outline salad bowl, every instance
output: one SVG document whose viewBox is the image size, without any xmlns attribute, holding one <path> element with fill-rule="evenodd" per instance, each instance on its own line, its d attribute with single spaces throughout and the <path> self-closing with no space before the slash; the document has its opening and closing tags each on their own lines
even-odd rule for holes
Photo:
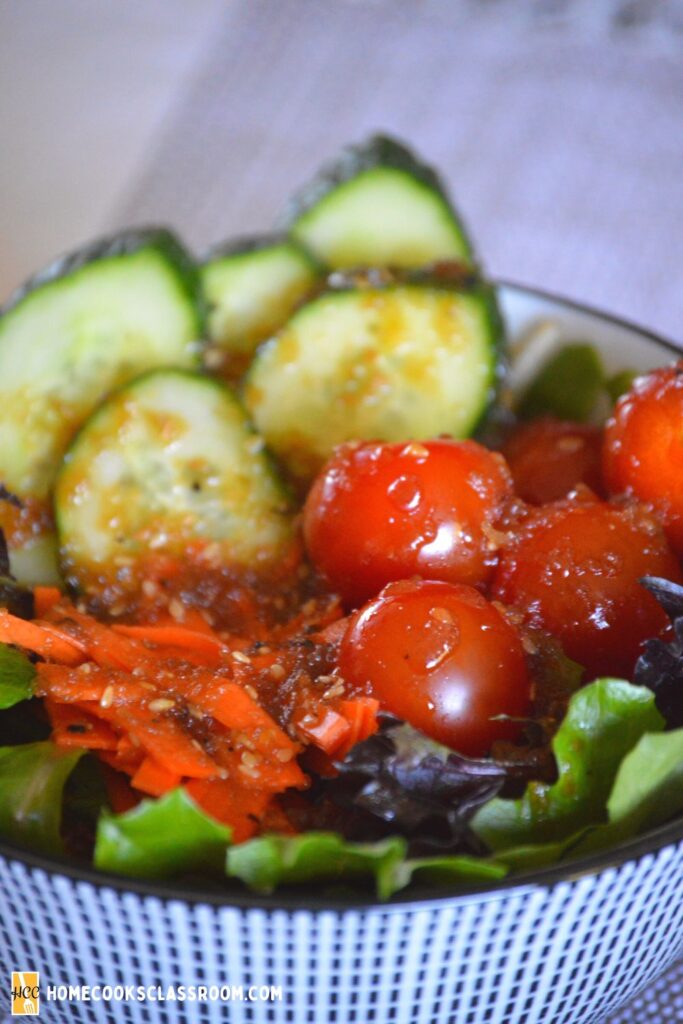
<svg viewBox="0 0 683 1024">
<path fill-rule="evenodd" d="M 191 886 L 133 881 L 20 850 L 0 842 L 0 955 L 5 971 L 0 1004 L 8 1009 L 12 972 L 38 972 L 41 1016 L 50 1021 L 183 1022 L 220 1021 L 286 1024 L 352 1024 L 599 1024 L 683 954 L 683 823 L 680 819 L 609 851 L 463 892 L 417 888 L 384 904 L 356 896 L 330 901 L 308 887 L 264 897 L 237 888 L 219 889 L 199 880 Z M 669 362 L 681 350 L 645 329 L 531 288 L 501 282 L 496 288 L 513 350 L 512 388 L 521 388 L 554 348 L 577 339 L 593 342 L 612 373 L 627 368 L 644 370 Z"/>
</svg>

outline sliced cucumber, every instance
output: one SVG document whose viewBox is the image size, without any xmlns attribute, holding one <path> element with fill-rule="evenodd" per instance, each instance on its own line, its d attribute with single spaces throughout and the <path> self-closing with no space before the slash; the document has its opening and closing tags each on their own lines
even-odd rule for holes
<svg viewBox="0 0 683 1024">
<path fill-rule="evenodd" d="M 262 238 L 234 243 L 213 251 L 201 269 L 201 279 L 208 307 L 208 333 L 213 346 L 212 357 L 217 348 L 224 356 L 225 367 L 230 376 L 237 376 L 245 368 L 257 346 L 285 323 L 295 308 L 319 280 L 319 267 L 300 246 L 283 236 L 270 236 Z"/>
<path fill-rule="evenodd" d="M 291 536 L 291 519 L 287 496 L 275 476 L 260 440 L 254 433 L 239 402 L 225 385 L 204 376 L 181 370 L 156 370 L 139 378 L 111 396 L 83 427 L 67 454 L 55 490 L 55 509 L 66 575 L 72 584 L 88 590 L 89 582 L 116 574 L 117 566 L 142 559 L 151 552 L 187 557 L 190 550 L 219 546 L 221 564 L 259 567 L 275 559 Z"/>
<path fill-rule="evenodd" d="M 395 441 L 430 438 L 442 434 L 465 438 L 475 430 L 494 397 L 499 365 L 501 326 L 491 288 L 477 283 L 461 289 L 443 282 L 427 283 L 408 282 L 327 292 L 300 309 L 277 336 L 259 350 L 245 384 L 245 401 L 258 430 L 296 478 L 310 478 L 340 442 L 357 439 Z"/>
<path fill-rule="evenodd" d="M 361 266 L 391 266 L 409 268 L 440 260 L 459 260 L 469 265 L 473 263 L 472 249 L 465 230 L 434 170 L 420 162 L 412 152 L 396 140 L 375 135 L 364 144 L 345 149 L 336 162 L 325 168 L 290 201 L 283 220 L 292 236 L 329 267 L 339 269 Z"/>
<path fill-rule="evenodd" d="M 67 256 L 27 283 L 15 296 L 0 318 L 0 481 L 21 497 L 47 499 L 63 452 L 74 433 L 106 393 L 150 368 L 167 365 L 190 367 L 198 363 L 197 341 L 202 330 L 197 274 L 188 256 L 171 234 L 160 228 L 122 234 Z"/>
</svg>

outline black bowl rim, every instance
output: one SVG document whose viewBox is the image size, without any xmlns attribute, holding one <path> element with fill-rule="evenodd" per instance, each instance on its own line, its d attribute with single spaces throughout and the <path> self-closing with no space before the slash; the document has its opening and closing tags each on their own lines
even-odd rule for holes
<svg viewBox="0 0 683 1024">
<path fill-rule="evenodd" d="M 165 903 L 203 904 L 218 908 L 257 909 L 269 912 L 280 911 L 346 912 L 374 910 L 390 913 L 392 909 L 407 911 L 493 899 L 516 890 L 520 892 L 552 887 L 619 867 L 683 842 L 683 817 L 609 850 L 510 877 L 496 882 L 470 887 L 455 893 L 438 888 L 423 888 L 398 894 L 386 903 L 371 897 L 354 896 L 350 899 L 330 898 L 307 891 L 293 890 L 266 895 L 232 887 L 223 891 L 185 883 L 176 884 L 130 878 L 100 871 L 90 866 L 75 865 L 61 857 L 32 853 L 10 843 L 0 841 L 0 856 L 11 862 L 18 862 L 32 870 L 65 877 L 76 883 L 86 883 L 100 890 L 112 890 L 160 900 Z M 640 325 L 587 304 L 560 296 L 550 291 L 497 278 L 496 287 L 542 299 L 597 318 L 637 334 L 676 355 L 681 355 L 683 347 Z"/>
</svg>

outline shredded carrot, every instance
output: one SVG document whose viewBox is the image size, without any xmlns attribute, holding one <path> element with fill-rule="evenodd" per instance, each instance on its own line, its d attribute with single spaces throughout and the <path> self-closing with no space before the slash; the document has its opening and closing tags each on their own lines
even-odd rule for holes
<svg viewBox="0 0 683 1024">
<path fill-rule="evenodd" d="M 258 831 L 258 820 L 266 811 L 272 798 L 270 793 L 249 789 L 230 780 L 213 779 L 204 781 L 194 780 L 187 783 L 185 788 L 192 798 L 205 812 L 232 829 L 232 841 L 238 843 L 250 838 Z"/>
<path fill-rule="evenodd" d="M 81 642 L 94 662 L 104 668 L 124 669 L 131 672 L 144 658 L 144 648 L 127 637 L 118 636 L 111 628 L 99 622 L 91 616 L 70 607 L 56 624 L 65 632 L 65 627 L 74 627 L 74 643 Z"/>
<path fill-rule="evenodd" d="M 120 706 L 114 703 L 111 707 L 101 710 L 102 717 L 112 722 L 115 727 L 125 731 L 128 738 L 145 753 L 153 756 L 165 769 L 182 777 L 210 778 L 220 775 L 220 767 L 202 748 L 197 741 L 188 736 L 181 726 L 164 713 L 151 712 L 148 707 L 137 704 Z"/>
<path fill-rule="evenodd" d="M 319 721 L 307 722 L 307 716 L 296 722 L 296 729 L 325 753 L 329 755 L 334 754 L 347 739 L 351 732 L 351 725 L 344 716 L 327 707 Z"/>
<path fill-rule="evenodd" d="M 186 652 L 192 652 L 204 657 L 204 662 L 209 664 L 220 663 L 222 651 L 227 650 L 219 638 L 205 632 L 199 632 L 174 623 L 173 625 L 152 625 L 146 626 L 124 625 L 114 625 L 111 630 L 116 634 L 163 647 L 176 647 Z"/>
<path fill-rule="evenodd" d="M 45 699 L 56 743 L 94 750 L 105 766 L 112 807 L 133 807 L 139 793 L 159 796 L 182 784 L 207 813 L 231 826 L 236 843 L 263 829 L 263 819 L 279 831 L 296 831 L 273 799 L 279 793 L 308 787 L 309 779 L 297 760 L 305 746 L 287 733 L 260 700 L 259 684 L 276 665 L 280 673 L 273 681 L 291 676 L 299 657 L 288 639 L 305 623 L 327 624 L 320 636 L 332 643 L 341 632 L 340 610 L 333 602 L 300 612 L 298 627 L 290 622 L 269 632 L 255 617 L 254 596 L 244 595 L 246 635 L 216 632 L 200 612 L 181 603 L 162 613 L 153 609 L 150 623 L 104 623 L 73 606 L 55 588 L 36 588 L 36 604 L 43 618 L 31 624 L 0 611 L 0 639 L 34 651 L 46 660 L 37 663 L 37 694 Z M 296 733 L 307 740 L 308 764 L 317 756 L 333 771 L 332 762 L 376 730 L 378 703 L 369 698 L 341 701 L 321 696 L 310 681 L 301 690 L 304 699 Z"/>
<path fill-rule="evenodd" d="M 379 700 L 368 697 L 362 697 L 351 700 L 340 701 L 339 710 L 350 725 L 350 733 L 335 752 L 338 758 L 343 758 L 349 752 L 352 747 L 373 735 L 378 731 L 379 725 L 377 718 L 380 706 Z"/>
<path fill-rule="evenodd" d="M 52 587 L 36 586 L 33 591 L 35 611 L 36 617 L 40 619 L 45 618 L 49 613 L 62 599 L 62 593 L 58 588 Z"/>
<path fill-rule="evenodd" d="M 82 653 L 72 644 L 49 628 L 44 628 L 40 622 L 30 622 L 14 616 L 4 609 L 0 609 L 0 642 L 12 644 L 53 661 L 61 662 L 68 665 L 74 665 L 83 661 Z"/>
<path fill-rule="evenodd" d="M 238 768 L 247 779 L 252 778 L 255 789 L 260 786 L 277 792 L 289 787 L 305 787 L 307 781 L 295 758 L 301 748 L 280 727 L 268 713 L 243 687 L 231 682 L 220 682 L 211 676 L 193 691 L 193 698 L 198 706 L 207 711 L 219 723 L 225 726 L 234 733 L 243 734 L 249 739 L 249 747 L 241 753 Z M 225 762 L 231 764 L 232 758 Z"/>
<path fill-rule="evenodd" d="M 115 814 L 121 814 L 135 807 L 140 802 L 140 795 L 133 792 L 128 780 L 125 775 L 106 764 L 102 764 L 102 771 L 109 804 Z"/>
<path fill-rule="evenodd" d="M 178 787 L 181 781 L 181 776 L 164 768 L 154 757 L 147 755 L 131 779 L 131 786 L 149 795 L 158 797 L 169 791 Z"/>
<path fill-rule="evenodd" d="M 50 663 L 38 663 L 36 667 L 37 676 L 36 687 L 36 695 L 67 703 L 99 702 L 110 680 L 106 672 L 89 663 L 87 673 L 68 665 L 58 665 Z"/>
<path fill-rule="evenodd" d="M 57 745 L 64 747 L 77 747 L 94 750 L 116 750 L 118 739 L 113 730 L 107 725 L 82 708 L 47 699 L 44 704 L 53 729 L 52 738 Z"/>
</svg>

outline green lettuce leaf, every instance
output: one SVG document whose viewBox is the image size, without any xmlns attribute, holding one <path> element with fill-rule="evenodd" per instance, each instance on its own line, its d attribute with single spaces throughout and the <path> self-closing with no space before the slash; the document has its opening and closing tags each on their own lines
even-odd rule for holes
<svg viewBox="0 0 683 1024">
<path fill-rule="evenodd" d="M 293 836 L 264 835 L 230 848 L 227 853 L 226 870 L 228 876 L 239 878 L 255 891 L 267 893 L 274 891 L 279 884 L 301 884 L 311 882 L 341 883 L 374 880 L 379 898 L 386 899 L 395 891 L 394 873 L 396 865 L 404 861 L 407 843 L 402 837 L 394 837 L 369 843 L 349 842 L 334 832 L 314 832 Z"/>
<path fill-rule="evenodd" d="M 573 694 L 565 717 L 552 742 L 552 746 L 558 769 L 558 780 L 552 784 L 533 782 L 529 784 L 523 796 L 516 800 L 496 798 L 480 809 L 472 820 L 473 831 L 495 852 L 538 844 L 558 844 L 588 826 L 603 823 L 607 817 L 607 803 L 622 760 L 634 747 L 645 733 L 658 733 L 664 729 L 664 721 L 654 705 L 654 696 L 650 690 L 616 679 L 600 679 Z"/>
<path fill-rule="evenodd" d="M 22 701 L 31 698 L 34 692 L 35 669 L 31 663 L 22 653 L 4 644 L 0 644 L 0 710 L 9 708 Z"/>
<path fill-rule="evenodd" d="M 683 728 L 668 732 L 645 734 L 623 760 L 620 766 L 607 805 L 609 822 L 591 832 L 576 849 L 576 854 L 584 854 L 598 851 L 634 837 L 640 833 L 664 823 L 683 811 Z"/>
<path fill-rule="evenodd" d="M 590 343 L 573 343 L 565 346 L 546 362 L 521 398 L 518 408 L 518 414 L 527 420 L 546 414 L 550 414 L 566 420 L 585 422 L 591 419 L 605 390 L 606 382 L 604 368 L 599 354 Z"/>
<path fill-rule="evenodd" d="M 495 881 L 507 875 L 507 866 L 489 860 L 457 855 L 435 856 L 406 859 L 407 841 L 398 836 L 367 843 L 349 842 L 336 832 L 312 832 L 292 837 L 272 835 L 259 837 L 228 849 L 226 871 L 229 876 L 238 878 L 255 891 L 270 893 L 283 884 L 373 882 L 378 896 L 383 901 L 415 880 L 436 885 L 448 885 Z"/>
<path fill-rule="evenodd" d="M 118 815 L 103 811 L 98 822 L 94 855 L 95 867 L 127 876 L 161 878 L 182 872 L 198 869 L 221 870 L 224 861 L 225 851 L 231 839 L 231 830 L 210 817 L 201 810 L 183 788 L 178 788 L 156 800 L 144 800 L 137 807 Z"/>
<path fill-rule="evenodd" d="M 65 751 L 48 741 L 0 748 L 0 833 L 4 838 L 31 849 L 52 854 L 64 852 L 60 833 L 63 793 L 66 782 L 83 753 L 81 750 Z"/>
<path fill-rule="evenodd" d="M 392 876 L 392 892 L 398 891 L 414 881 L 435 885 L 453 886 L 458 885 L 465 886 L 469 883 L 494 882 L 504 878 L 508 872 L 508 866 L 498 859 L 488 859 L 457 855 L 446 855 L 409 859 L 395 864 Z"/>
<path fill-rule="evenodd" d="M 608 378 L 605 385 L 610 399 L 615 403 L 624 394 L 629 391 L 638 375 L 634 370 L 623 370 Z"/>
</svg>

